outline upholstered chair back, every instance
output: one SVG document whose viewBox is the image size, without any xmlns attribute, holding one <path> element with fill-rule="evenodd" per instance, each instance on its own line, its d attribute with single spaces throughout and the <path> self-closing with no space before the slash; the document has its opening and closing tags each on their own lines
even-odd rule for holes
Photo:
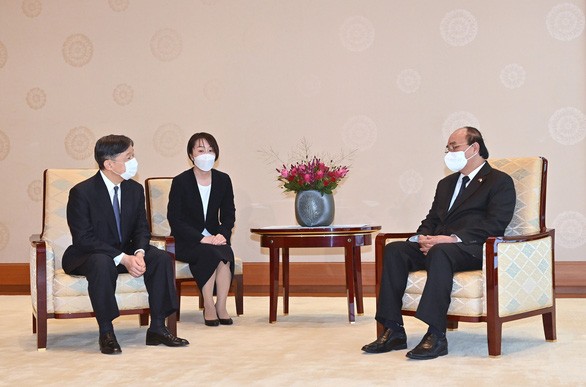
<svg viewBox="0 0 586 387">
<path fill-rule="evenodd" d="M 167 217 L 167 207 L 172 178 L 154 178 L 152 179 L 148 179 L 147 187 L 148 193 L 148 206 L 149 219 L 151 226 L 151 233 L 156 236 L 170 236 L 170 226 Z"/>
<path fill-rule="evenodd" d="M 98 169 L 49 169 L 45 171 L 43 224 L 42 239 L 48 243 L 52 250 L 47 256 L 48 260 L 55 260 L 54 266 L 57 270 L 62 268 L 61 261 L 64 251 L 72 242 L 70 231 L 67 223 L 66 212 L 69 193 L 70 189 L 78 183 L 96 174 Z"/>
<path fill-rule="evenodd" d="M 541 231 L 542 224 L 540 219 L 541 193 L 542 188 L 541 183 L 541 172 L 543 164 L 543 160 L 538 157 L 524 157 L 522 158 L 508 158 L 490 159 L 489 162 L 492 167 L 507 173 L 511 176 L 514 182 L 517 197 L 515 209 L 513 217 L 505 232 L 505 236 L 513 236 L 533 234 Z"/>
</svg>

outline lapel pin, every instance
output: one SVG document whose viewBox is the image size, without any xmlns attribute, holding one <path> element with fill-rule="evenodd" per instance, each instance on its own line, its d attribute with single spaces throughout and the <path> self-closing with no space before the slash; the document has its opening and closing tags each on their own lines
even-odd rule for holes
<svg viewBox="0 0 586 387">
<path fill-rule="evenodd" d="M 481 178 L 479 178 L 478 181 L 480 183 L 482 183 L 483 179 Z"/>
</svg>

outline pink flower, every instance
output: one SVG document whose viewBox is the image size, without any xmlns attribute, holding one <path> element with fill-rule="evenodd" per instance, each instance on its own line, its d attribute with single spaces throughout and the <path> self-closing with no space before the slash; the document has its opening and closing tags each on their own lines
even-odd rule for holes
<svg viewBox="0 0 586 387">
<path fill-rule="evenodd" d="M 289 174 L 289 172 L 286 167 L 282 167 L 284 168 L 280 170 L 280 176 L 284 178 L 288 178 Z"/>
</svg>

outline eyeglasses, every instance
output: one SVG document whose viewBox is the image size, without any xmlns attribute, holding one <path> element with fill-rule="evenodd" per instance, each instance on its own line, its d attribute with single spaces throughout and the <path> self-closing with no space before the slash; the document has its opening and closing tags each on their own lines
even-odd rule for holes
<svg viewBox="0 0 586 387">
<path fill-rule="evenodd" d="M 445 153 L 453 152 L 457 150 L 458 148 L 463 146 L 467 146 L 469 144 L 450 144 L 445 147 Z"/>
</svg>

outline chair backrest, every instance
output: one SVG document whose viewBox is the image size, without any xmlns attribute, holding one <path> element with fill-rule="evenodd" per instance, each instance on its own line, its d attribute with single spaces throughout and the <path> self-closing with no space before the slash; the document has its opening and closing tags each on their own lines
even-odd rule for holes
<svg viewBox="0 0 586 387">
<path fill-rule="evenodd" d="M 48 242 L 52 248 L 55 258 L 55 268 L 61 268 L 61 259 L 66 248 L 73 242 L 67 222 L 66 211 L 69 194 L 70 189 L 78 183 L 96 174 L 97 169 L 48 169 L 44 171 L 43 186 L 43 208 L 42 239 Z"/>
<path fill-rule="evenodd" d="M 506 236 L 524 235 L 536 233 L 545 230 L 545 209 L 547 178 L 548 161 L 542 157 L 523 157 L 521 158 L 501 158 L 488 160 L 492 167 L 507 173 L 512 177 L 515 186 L 517 199 L 513 217 L 505 232 Z"/>
<path fill-rule="evenodd" d="M 151 231 L 153 236 L 170 236 L 170 226 L 167 217 L 167 205 L 172 181 L 172 177 L 155 177 L 145 179 L 145 186 L 147 206 L 147 216 Z"/>
</svg>

